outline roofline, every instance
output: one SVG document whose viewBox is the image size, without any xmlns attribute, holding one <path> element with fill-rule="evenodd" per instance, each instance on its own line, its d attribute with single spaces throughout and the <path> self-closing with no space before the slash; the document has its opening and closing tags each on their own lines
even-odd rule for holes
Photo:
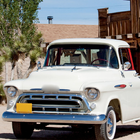
<svg viewBox="0 0 140 140">
<path fill-rule="evenodd" d="M 120 40 L 112 39 L 108 39 L 94 38 L 73 38 L 69 39 L 62 39 L 56 40 L 50 43 L 48 47 L 52 45 L 61 44 L 67 44 L 65 43 L 70 44 L 81 44 L 79 43 L 86 44 L 98 44 L 96 43 L 100 44 L 104 44 L 108 45 L 113 46 L 116 48 L 125 48 L 123 47 L 128 48 L 130 48 L 129 44 L 127 42 Z"/>
</svg>

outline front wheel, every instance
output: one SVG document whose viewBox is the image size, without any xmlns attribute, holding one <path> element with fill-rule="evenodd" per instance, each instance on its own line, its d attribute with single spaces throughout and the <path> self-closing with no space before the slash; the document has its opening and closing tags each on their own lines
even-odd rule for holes
<svg viewBox="0 0 140 140">
<path fill-rule="evenodd" d="M 19 122 L 12 122 L 12 126 L 14 134 L 16 137 L 17 138 L 22 138 L 26 139 L 31 137 L 32 133 L 33 133 L 34 127 L 33 123 Z"/>
<path fill-rule="evenodd" d="M 109 106 L 107 112 L 106 117 L 107 115 L 107 122 L 103 124 L 99 125 L 95 125 L 95 135 L 97 140 L 113 140 L 115 135 L 116 129 L 116 115 L 114 110 L 112 106 Z"/>
</svg>

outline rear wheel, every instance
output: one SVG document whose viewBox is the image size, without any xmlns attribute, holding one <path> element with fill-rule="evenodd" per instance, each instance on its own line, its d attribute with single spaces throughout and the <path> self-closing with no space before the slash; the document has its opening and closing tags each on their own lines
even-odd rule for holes
<svg viewBox="0 0 140 140">
<path fill-rule="evenodd" d="M 33 132 L 34 128 L 34 127 L 33 123 L 19 122 L 12 122 L 12 126 L 14 134 L 16 137 L 17 138 L 26 138 L 24 139 L 29 138 L 30 138 Z"/>
<path fill-rule="evenodd" d="M 95 135 L 97 140 L 113 140 L 115 135 L 116 129 L 116 115 L 114 110 L 113 107 L 109 106 L 111 107 L 108 107 L 107 114 L 106 113 L 107 118 L 107 122 L 103 124 L 99 125 L 95 125 Z"/>
</svg>

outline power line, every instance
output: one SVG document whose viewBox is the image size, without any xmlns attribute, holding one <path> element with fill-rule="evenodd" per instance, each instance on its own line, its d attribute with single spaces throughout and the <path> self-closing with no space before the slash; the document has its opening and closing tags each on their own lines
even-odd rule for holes
<svg viewBox="0 0 140 140">
<path fill-rule="evenodd" d="M 105 7 L 103 6 L 97 6 L 95 7 L 43 7 L 40 9 L 92 9 L 96 8 L 96 9 L 101 7 Z M 111 6 L 107 6 L 110 8 L 115 7 L 129 7 L 126 5 L 115 5 Z"/>
</svg>

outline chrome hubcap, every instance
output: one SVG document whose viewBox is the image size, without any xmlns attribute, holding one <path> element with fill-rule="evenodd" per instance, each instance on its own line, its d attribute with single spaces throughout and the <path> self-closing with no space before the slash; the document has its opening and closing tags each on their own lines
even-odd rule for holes
<svg viewBox="0 0 140 140">
<path fill-rule="evenodd" d="M 113 110 L 111 110 L 108 115 L 107 117 L 106 128 L 108 138 L 111 139 L 114 137 L 115 131 L 116 127 L 115 129 L 116 125 L 116 120 L 114 115 L 115 115 Z"/>
</svg>

